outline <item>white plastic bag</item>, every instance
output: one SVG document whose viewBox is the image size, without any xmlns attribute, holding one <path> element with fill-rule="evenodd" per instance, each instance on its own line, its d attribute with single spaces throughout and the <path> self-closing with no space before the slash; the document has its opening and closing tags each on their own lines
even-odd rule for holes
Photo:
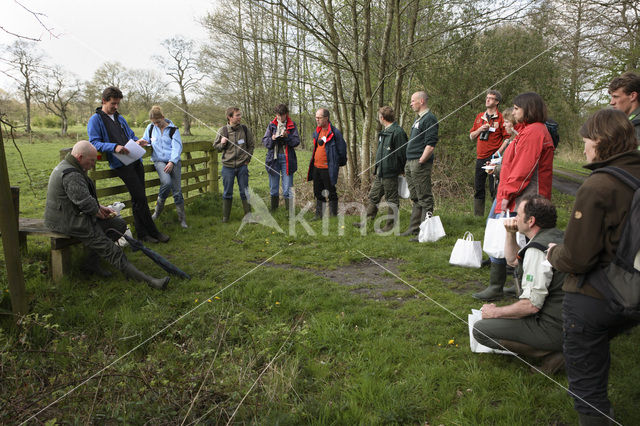
<svg viewBox="0 0 640 426">
<path fill-rule="evenodd" d="M 473 236 L 468 230 L 464 235 L 462 239 L 458 239 L 451 253 L 449 263 L 453 265 L 475 268 L 480 268 L 482 260 L 482 251 L 480 241 L 474 241 Z"/>
<path fill-rule="evenodd" d="M 398 178 L 398 194 L 400 198 L 407 199 L 410 197 L 410 192 L 408 186 L 407 180 L 406 180 L 405 176 L 399 175 Z"/>
<path fill-rule="evenodd" d="M 481 344 L 474 338 L 473 333 L 473 327 L 476 322 L 482 319 L 482 314 L 480 310 L 472 309 L 472 313 L 468 315 L 469 338 L 470 342 L 470 346 L 471 352 L 478 353 L 495 353 L 511 355 L 516 355 L 512 352 L 503 350 L 494 349 Z"/>
<path fill-rule="evenodd" d="M 504 221 L 509 216 L 507 211 L 507 217 L 503 215 L 497 218 L 488 218 L 485 230 L 483 244 L 483 251 L 493 258 L 505 258 L 504 254 L 506 235 L 506 230 L 504 226 Z"/>
<path fill-rule="evenodd" d="M 438 240 L 446 235 L 439 216 L 433 216 L 429 211 L 425 220 L 421 223 L 418 238 L 418 242 L 434 242 Z"/>
</svg>

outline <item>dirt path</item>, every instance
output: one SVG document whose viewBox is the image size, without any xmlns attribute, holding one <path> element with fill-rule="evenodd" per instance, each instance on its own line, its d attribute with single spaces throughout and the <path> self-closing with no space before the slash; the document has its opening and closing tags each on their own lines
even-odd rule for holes
<svg viewBox="0 0 640 426">
<path fill-rule="evenodd" d="M 586 177 L 586 175 L 581 174 L 561 169 L 554 168 L 553 175 L 553 188 L 557 190 L 562 193 L 570 195 L 575 196 L 578 189 Z"/>
</svg>

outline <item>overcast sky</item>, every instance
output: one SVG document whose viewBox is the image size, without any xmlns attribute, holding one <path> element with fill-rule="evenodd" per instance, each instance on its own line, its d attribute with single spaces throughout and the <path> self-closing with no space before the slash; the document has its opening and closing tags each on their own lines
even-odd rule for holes
<svg viewBox="0 0 640 426">
<path fill-rule="evenodd" d="M 61 65 L 84 80 L 90 79 L 97 68 L 106 61 L 118 61 L 128 68 L 153 68 L 157 66 L 149 57 L 154 54 L 162 54 L 161 41 L 175 35 L 182 35 L 202 42 L 208 36 L 197 20 L 214 9 L 216 0 L 109 0 L 105 1 L 87 0 L 19 0 L 20 5 L 13 0 L 0 0 L 0 26 L 8 31 L 42 40 L 37 45 L 49 56 L 48 63 Z M 35 12 L 44 14 L 41 19 L 59 37 L 55 38 L 48 34 L 31 13 L 22 8 L 20 4 Z M 0 29 L 0 44 L 11 44 L 15 39 Z M 11 84 L 9 78 L 0 74 L 1 87 L 7 89 Z"/>
</svg>

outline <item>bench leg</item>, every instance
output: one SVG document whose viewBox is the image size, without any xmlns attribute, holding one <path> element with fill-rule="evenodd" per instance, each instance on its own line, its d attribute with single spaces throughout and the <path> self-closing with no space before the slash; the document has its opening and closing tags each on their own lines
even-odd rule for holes
<svg viewBox="0 0 640 426">
<path fill-rule="evenodd" d="M 68 273 L 70 266 L 71 251 L 71 247 L 67 247 L 60 249 L 51 249 L 51 264 L 52 278 L 54 282 L 60 281 L 64 275 Z"/>
</svg>

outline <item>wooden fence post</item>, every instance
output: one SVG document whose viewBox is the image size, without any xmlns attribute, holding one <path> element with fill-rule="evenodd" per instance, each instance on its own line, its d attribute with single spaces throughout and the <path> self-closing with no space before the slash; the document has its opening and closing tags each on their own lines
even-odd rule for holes
<svg viewBox="0 0 640 426">
<path fill-rule="evenodd" d="M 219 193 L 218 182 L 218 152 L 213 147 L 209 151 L 209 158 L 208 162 L 209 166 L 209 192 L 217 194 Z"/>
</svg>

